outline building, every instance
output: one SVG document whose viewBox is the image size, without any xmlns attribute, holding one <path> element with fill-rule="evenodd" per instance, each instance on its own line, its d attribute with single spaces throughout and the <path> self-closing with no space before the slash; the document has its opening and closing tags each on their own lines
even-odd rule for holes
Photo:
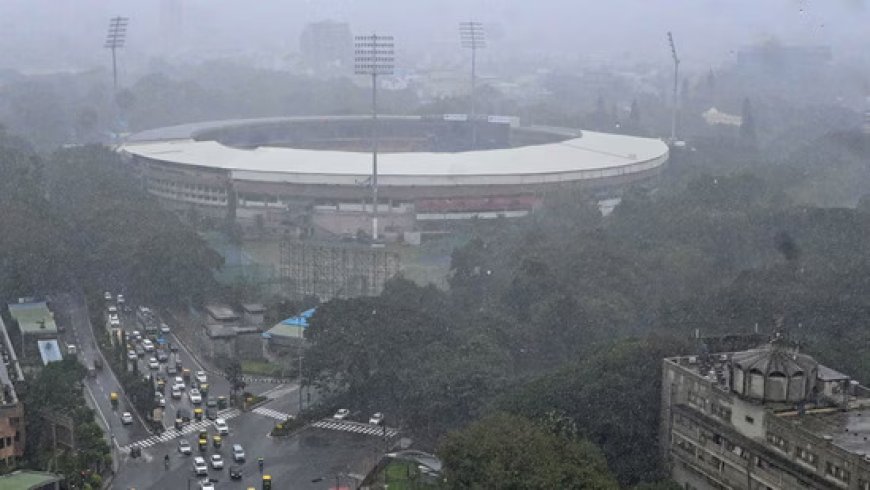
<svg viewBox="0 0 870 490">
<path fill-rule="evenodd" d="M 304 335 L 305 331 L 308 327 L 311 316 L 316 312 L 316 308 L 312 308 L 303 312 L 296 316 L 283 320 L 264 333 L 263 337 L 267 339 L 270 345 L 274 347 L 298 347 L 304 339 Z"/>
<path fill-rule="evenodd" d="M 663 363 L 661 446 L 673 479 L 685 489 L 870 489 L 870 391 L 846 375 L 822 365 L 776 338 L 763 346 L 745 351 L 667 358 Z"/>
<path fill-rule="evenodd" d="M 4 490 L 60 490 L 60 483 L 64 480 L 59 476 L 51 473 L 27 470 L 19 470 L 4 475 L 0 475 L 0 487 Z"/>
<path fill-rule="evenodd" d="M 370 116 L 332 116 L 216 121 L 149 130 L 132 136 L 119 149 L 149 192 L 157 197 L 164 206 L 184 216 L 216 222 L 235 220 L 247 234 L 298 236 L 349 236 L 371 231 L 372 199 L 371 178 L 372 165 Z M 540 206 L 546 193 L 569 186 L 580 188 L 599 198 L 614 197 L 631 184 L 653 184 L 669 156 L 667 144 L 657 139 L 548 127 L 523 127 L 511 123 L 512 119 L 487 116 L 471 121 L 461 115 L 379 117 L 378 200 L 378 235 L 400 238 L 405 231 L 440 233 L 457 221 L 522 217 Z M 471 147 L 471 125 L 475 126 L 477 146 Z"/>
<path fill-rule="evenodd" d="M 319 22 L 310 23 L 305 26 L 300 36 L 299 44 L 303 59 L 312 67 L 321 69 L 328 68 L 338 68 L 348 72 L 352 66 L 354 49 L 353 38 L 349 25 L 345 23 L 327 20 Z"/>
<path fill-rule="evenodd" d="M 266 309 L 264 305 L 257 303 L 247 303 L 241 305 L 242 311 L 242 320 L 244 325 L 258 327 L 263 326 Z"/>
<path fill-rule="evenodd" d="M 19 303 L 8 304 L 8 308 L 11 316 L 18 325 L 20 334 L 21 358 L 26 360 L 35 361 L 39 356 L 38 346 L 37 342 L 41 340 L 56 340 L 58 333 L 58 328 L 55 322 L 54 315 L 45 301 L 28 302 L 20 299 Z"/>
<path fill-rule="evenodd" d="M 24 407 L 16 392 L 15 384 L 24 381 L 24 377 L 2 318 L 0 318 L 0 369 L 0 469 L 12 466 L 23 456 L 25 447 L 25 430 Z M 10 488 L 3 485 L 4 480 L 0 479 L 0 488 Z"/>
</svg>

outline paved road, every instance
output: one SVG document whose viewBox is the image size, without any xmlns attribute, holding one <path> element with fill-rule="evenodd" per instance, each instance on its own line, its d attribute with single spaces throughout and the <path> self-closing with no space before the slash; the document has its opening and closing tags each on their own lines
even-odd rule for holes
<svg viewBox="0 0 870 490">
<path fill-rule="evenodd" d="M 334 487 L 336 475 L 354 474 L 358 477 L 377 460 L 384 451 L 385 443 L 381 437 L 346 431 L 308 428 L 289 438 L 271 438 L 267 436 L 274 424 L 273 419 L 250 412 L 229 420 L 231 432 L 222 448 L 218 452 L 225 458 L 227 469 L 210 471 L 209 477 L 217 480 L 216 489 L 244 489 L 250 486 L 259 488 L 260 477 L 255 458 L 262 455 L 265 460 L 265 473 L 273 476 L 273 489 L 305 489 L 320 490 Z M 192 472 L 192 456 L 184 456 L 177 453 L 175 439 L 144 449 L 143 458 L 127 461 L 115 478 L 114 489 L 186 489 L 189 480 L 192 488 L 198 488 Z M 230 448 L 233 443 L 242 443 L 248 458 L 242 466 L 244 477 L 241 481 L 230 481 L 228 475 L 231 452 Z M 171 465 L 168 470 L 164 468 L 163 454 L 170 454 Z M 217 450 L 210 447 L 204 456 L 208 457 Z M 342 482 L 346 485 L 350 480 L 344 475 Z M 200 454 L 194 444 L 194 456 Z M 192 442 L 194 435 L 187 438 Z"/>
<path fill-rule="evenodd" d="M 122 393 L 120 385 L 108 363 L 103 358 L 103 370 L 97 370 L 94 378 L 86 377 L 85 382 L 86 390 L 92 396 L 98 410 L 98 416 L 108 428 L 117 445 L 122 446 L 149 436 L 148 432 L 139 418 L 135 417 L 133 424 L 125 426 L 120 422 L 120 414 L 124 411 L 133 411 L 127 400 L 123 397 L 117 410 L 112 408 L 109 396 L 111 392 Z M 78 358 L 87 366 L 93 366 L 93 359 L 102 356 L 98 349 L 91 325 L 88 311 L 83 298 L 72 294 L 61 294 L 53 297 L 53 305 L 63 318 L 67 319 L 66 329 L 61 336 L 63 342 L 75 344 L 78 349 Z"/>
</svg>

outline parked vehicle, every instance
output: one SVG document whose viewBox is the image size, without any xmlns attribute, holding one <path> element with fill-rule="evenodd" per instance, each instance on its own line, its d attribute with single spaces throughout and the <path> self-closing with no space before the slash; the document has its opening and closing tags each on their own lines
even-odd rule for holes
<svg viewBox="0 0 870 490">
<path fill-rule="evenodd" d="M 369 424 L 375 425 L 379 425 L 379 426 L 384 424 L 384 417 L 382 413 L 378 412 L 378 413 L 373 414 L 369 420 Z"/>
<path fill-rule="evenodd" d="M 349 416 L 350 412 L 349 410 L 345 408 L 340 408 L 333 416 L 333 418 L 339 420 L 343 420 L 347 418 Z"/>
</svg>

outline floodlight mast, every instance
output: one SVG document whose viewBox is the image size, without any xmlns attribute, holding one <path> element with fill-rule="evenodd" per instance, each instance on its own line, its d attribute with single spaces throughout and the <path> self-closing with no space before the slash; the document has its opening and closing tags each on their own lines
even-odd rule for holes
<svg viewBox="0 0 870 490">
<path fill-rule="evenodd" d="M 471 50 L 472 57 L 471 62 L 471 91 L 470 98 L 471 110 L 470 117 L 471 121 L 472 143 L 472 149 L 476 149 L 477 145 L 476 124 L 476 106 L 475 102 L 476 90 L 476 51 L 486 47 L 485 31 L 481 22 L 470 21 L 459 23 L 460 40 L 462 47 Z"/>
<path fill-rule="evenodd" d="M 116 50 L 123 47 L 125 43 L 127 26 L 130 18 L 117 16 L 110 19 L 109 26 L 105 43 L 104 48 L 110 49 L 112 54 L 113 80 L 113 86 L 116 93 L 118 86 L 117 66 L 116 57 Z"/>
<path fill-rule="evenodd" d="M 392 75 L 394 67 L 394 43 L 393 36 L 382 36 L 374 34 L 363 36 L 355 36 L 355 73 L 359 75 L 370 75 L 372 82 L 372 172 L 370 185 L 372 189 L 372 234 L 373 240 L 378 240 L 378 160 L 378 143 L 377 92 L 378 84 L 377 79 L 378 75 Z"/>
<path fill-rule="evenodd" d="M 667 34 L 670 47 L 674 64 L 673 96 L 672 118 L 671 133 L 671 143 L 676 142 L 676 132 L 678 113 L 678 70 L 680 61 L 677 54 L 673 37 L 671 32 L 668 32 Z"/>
</svg>

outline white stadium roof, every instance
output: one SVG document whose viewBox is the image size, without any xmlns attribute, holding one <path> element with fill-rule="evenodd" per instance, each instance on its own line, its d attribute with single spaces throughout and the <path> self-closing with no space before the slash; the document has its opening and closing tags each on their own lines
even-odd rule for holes
<svg viewBox="0 0 870 490">
<path fill-rule="evenodd" d="M 378 158 L 379 184 L 400 186 L 537 184 L 612 177 L 641 172 L 661 166 L 668 158 L 668 147 L 662 140 L 584 131 L 579 136 L 558 142 L 511 148 L 449 153 L 417 152 L 381 153 Z M 140 133 L 121 146 L 121 150 L 129 154 L 170 163 L 228 170 L 234 179 L 305 184 L 357 185 L 371 174 L 371 153 L 364 152 L 300 149 L 264 146 L 252 149 L 229 147 L 214 141 L 198 141 L 193 139 L 195 133 L 208 129 L 237 126 L 270 120 L 249 120 L 194 124 Z"/>
</svg>

